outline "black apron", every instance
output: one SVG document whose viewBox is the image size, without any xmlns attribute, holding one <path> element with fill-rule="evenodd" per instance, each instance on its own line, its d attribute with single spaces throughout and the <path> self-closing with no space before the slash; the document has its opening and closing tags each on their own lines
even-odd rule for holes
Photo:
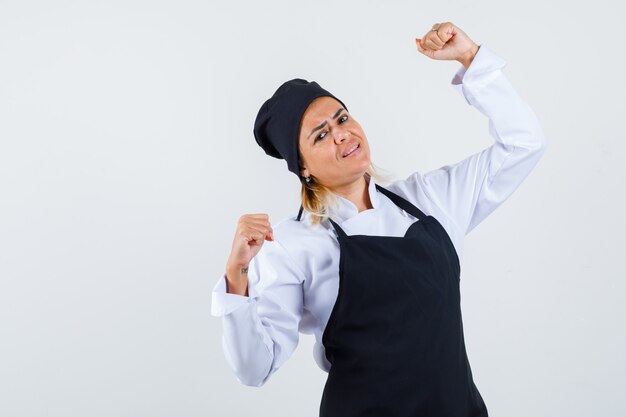
<svg viewBox="0 0 626 417">
<path fill-rule="evenodd" d="M 347 235 L 338 224 L 330 220 L 338 236 L 340 251 L 338 296 L 322 338 L 326 356 L 331 365 L 321 400 L 319 417 L 488 417 L 486 406 L 474 382 L 465 347 L 460 306 L 460 262 L 451 239 L 441 224 L 432 216 L 426 215 L 409 201 L 376 184 L 377 188 L 399 207 L 419 219 L 410 226 L 403 237 L 387 236 Z"/>
</svg>

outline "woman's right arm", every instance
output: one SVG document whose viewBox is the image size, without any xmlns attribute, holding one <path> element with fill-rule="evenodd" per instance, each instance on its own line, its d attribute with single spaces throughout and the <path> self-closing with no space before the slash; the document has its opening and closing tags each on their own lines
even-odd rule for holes
<svg viewBox="0 0 626 417">
<path fill-rule="evenodd" d="M 290 356 L 297 346 L 299 337 L 298 329 L 302 313 L 302 273 L 293 263 L 281 243 L 273 239 L 269 222 L 263 226 L 264 220 L 246 218 L 241 216 L 226 273 L 222 275 L 213 289 L 211 311 L 212 315 L 222 318 L 223 329 L 222 346 L 227 362 L 241 383 L 250 386 L 262 386 Z M 246 221 L 251 221 L 258 223 L 251 227 L 259 230 L 247 230 Z M 248 269 L 247 273 L 240 270 L 247 265 Z M 243 241 L 249 248 L 241 247 Z"/>
</svg>

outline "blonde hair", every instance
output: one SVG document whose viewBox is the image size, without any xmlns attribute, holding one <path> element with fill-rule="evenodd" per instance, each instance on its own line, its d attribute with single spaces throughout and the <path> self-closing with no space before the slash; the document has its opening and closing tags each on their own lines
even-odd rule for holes
<svg viewBox="0 0 626 417">
<path fill-rule="evenodd" d="M 336 204 L 336 196 L 329 188 L 318 182 L 314 176 L 310 176 L 310 182 L 302 181 L 301 197 L 302 201 L 302 206 L 311 216 L 311 223 L 314 225 L 318 224 L 329 216 L 329 204 Z M 376 167 L 372 162 L 364 175 L 368 178 L 374 178 L 378 184 L 385 184 L 393 179 L 392 175 L 380 173 L 381 168 Z"/>
</svg>

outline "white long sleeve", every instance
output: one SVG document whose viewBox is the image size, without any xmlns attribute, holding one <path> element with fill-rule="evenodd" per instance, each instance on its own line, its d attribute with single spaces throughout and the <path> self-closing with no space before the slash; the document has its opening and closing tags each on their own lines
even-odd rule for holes
<svg viewBox="0 0 626 417">
<path fill-rule="evenodd" d="M 424 174 L 417 172 L 408 177 L 406 186 L 418 188 L 424 191 L 433 202 L 453 220 L 460 233 L 466 235 L 509 197 L 517 188 L 537 164 L 546 149 L 546 141 L 540 125 L 534 112 L 518 95 L 501 70 L 507 63 L 482 44 L 472 63 L 467 70 L 463 67 L 455 75 L 452 84 L 456 91 L 465 97 L 467 102 L 489 118 L 489 132 L 496 142 L 479 152 L 453 165 L 447 165 Z"/>
<path fill-rule="evenodd" d="M 239 381 L 243 384 L 251 386 L 261 386 L 289 357 L 297 346 L 299 338 L 298 328 L 302 313 L 303 292 L 302 285 L 302 273 L 296 269 L 281 244 L 277 240 L 264 242 L 262 249 L 250 262 L 248 274 L 249 284 L 249 297 L 226 293 L 225 275 L 220 279 L 213 292 L 212 315 L 222 317 L 223 330 L 222 343 L 227 361 Z"/>
</svg>

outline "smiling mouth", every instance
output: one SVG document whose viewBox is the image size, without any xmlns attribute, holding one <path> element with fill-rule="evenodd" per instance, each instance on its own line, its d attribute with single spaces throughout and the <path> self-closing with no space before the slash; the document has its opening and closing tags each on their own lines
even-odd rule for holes
<svg viewBox="0 0 626 417">
<path fill-rule="evenodd" d="M 344 155 L 343 154 L 343 158 L 347 157 L 348 156 L 355 151 L 360 148 L 360 144 L 357 144 L 356 147 L 354 147 L 351 151 Z"/>
</svg>

